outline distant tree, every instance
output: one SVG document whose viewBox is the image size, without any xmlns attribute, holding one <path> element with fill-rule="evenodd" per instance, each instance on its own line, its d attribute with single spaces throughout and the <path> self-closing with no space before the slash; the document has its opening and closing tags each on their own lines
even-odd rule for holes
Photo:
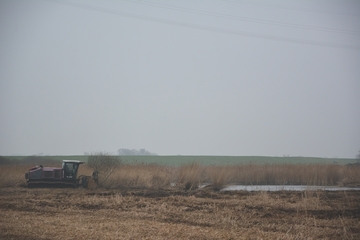
<svg viewBox="0 0 360 240">
<path fill-rule="evenodd" d="M 134 151 L 129 149 L 122 148 L 118 150 L 118 154 L 122 156 L 126 156 L 137 155 L 133 153 L 135 152 Z"/>
<path fill-rule="evenodd" d="M 140 149 L 139 151 L 139 155 L 151 155 L 153 154 L 145 149 Z"/>
<path fill-rule="evenodd" d="M 96 172 L 98 176 L 99 185 L 103 185 L 116 169 L 120 166 L 121 162 L 121 160 L 119 156 L 110 155 L 109 153 L 99 152 L 98 152 L 91 154 L 88 158 L 88 166 L 94 170 L 94 172 Z"/>
<path fill-rule="evenodd" d="M 360 149 L 359 152 L 356 156 L 357 163 L 358 162 L 360 162 Z"/>
<path fill-rule="evenodd" d="M 150 153 L 152 152 L 145 150 L 147 149 L 139 149 L 141 150 L 132 149 L 132 150 L 124 148 L 122 148 L 118 150 L 118 154 L 121 156 L 126 156 L 143 155 L 157 155 L 153 153 Z"/>
</svg>

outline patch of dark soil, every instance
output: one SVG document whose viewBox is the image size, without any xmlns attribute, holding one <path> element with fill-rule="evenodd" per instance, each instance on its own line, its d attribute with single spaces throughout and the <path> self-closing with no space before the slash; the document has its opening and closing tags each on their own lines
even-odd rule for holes
<svg viewBox="0 0 360 240">
<path fill-rule="evenodd" d="M 301 197 L 303 193 L 304 192 L 296 191 L 276 191 L 272 192 L 268 192 L 272 197 L 285 199 L 286 198 L 293 197 L 297 198 L 301 198 Z"/>
<path fill-rule="evenodd" d="M 221 195 L 222 194 L 226 196 L 234 196 L 243 197 L 248 196 L 253 194 L 252 192 L 246 191 L 221 191 Z"/>
<path fill-rule="evenodd" d="M 261 216 L 263 218 L 273 218 L 273 214 L 270 213 L 266 213 Z"/>
<path fill-rule="evenodd" d="M 163 198 L 171 196 L 188 196 L 192 195 L 192 194 L 186 191 L 185 191 L 162 189 L 154 190 L 156 189 L 145 189 L 147 190 L 135 191 L 128 191 L 128 194 L 135 196 L 141 197 L 152 198 Z"/>
<path fill-rule="evenodd" d="M 25 240 L 40 240 L 38 239 L 45 240 L 50 240 L 50 238 L 37 237 L 35 238 L 30 236 L 26 236 L 14 234 L 2 233 L 0 233 L 0 239 L 8 239 Z"/>
<path fill-rule="evenodd" d="M 88 196 L 102 196 L 102 197 L 118 195 L 120 194 L 124 196 L 126 195 L 126 191 L 118 190 L 113 190 L 101 189 L 98 189 L 94 190 L 86 190 L 85 195 Z"/>
<path fill-rule="evenodd" d="M 244 207 L 248 209 L 262 211 L 266 208 L 264 206 L 260 206 L 256 205 L 254 206 L 245 204 L 245 206 Z"/>
<path fill-rule="evenodd" d="M 191 226 L 208 227 L 213 227 L 213 225 L 209 223 L 203 223 L 189 220 L 185 219 L 179 219 L 178 216 L 174 215 L 169 215 L 169 216 L 161 220 L 162 222 L 169 223 L 179 224 L 183 224 Z"/>
<path fill-rule="evenodd" d="M 170 192 L 161 190 L 146 190 L 148 191 L 136 192 L 132 192 L 132 195 L 136 196 L 140 196 L 148 198 L 162 198 L 170 196 L 175 194 L 174 192 Z"/>
<path fill-rule="evenodd" d="M 211 190 L 200 190 L 196 192 L 195 191 L 194 196 L 195 196 L 199 198 L 203 198 L 218 199 L 222 199 L 223 197 L 222 193 L 218 192 L 215 192 Z"/>
<path fill-rule="evenodd" d="M 355 218 L 360 219 L 360 211 L 358 210 L 307 210 L 307 214 L 317 218 L 320 219 L 336 219 L 340 217 L 344 217 Z"/>
<path fill-rule="evenodd" d="M 27 188 L 76 188 L 76 186 L 75 184 L 65 183 L 52 183 L 42 182 L 40 183 L 29 183 L 27 184 Z"/>
<path fill-rule="evenodd" d="M 84 204 L 79 204 L 75 205 L 80 209 L 89 210 L 97 210 L 102 208 L 102 204 L 88 204 L 82 203 Z"/>
<path fill-rule="evenodd" d="M 16 204 L 8 203 L 0 203 L 0 209 L 13 210 L 18 210 L 18 206 Z"/>
<path fill-rule="evenodd" d="M 350 227 L 349 230 L 353 233 L 360 234 L 360 228 L 358 228 Z"/>
</svg>

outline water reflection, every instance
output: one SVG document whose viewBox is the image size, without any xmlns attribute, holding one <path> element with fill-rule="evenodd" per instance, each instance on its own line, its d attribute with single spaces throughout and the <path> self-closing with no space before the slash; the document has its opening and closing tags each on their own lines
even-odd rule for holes
<svg viewBox="0 0 360 240">
<path fill-rule="evenodd" d="M 231 185 L 222 189 L 221 191 L 274 191 L 314 191 L 318 190 L 331 191 L 343 191 L 354 190 L 359 191 L 360 189 L 359 187 L 355 188 L 346 187 L 326 186 L 310 186 L 290 185 Z"/>
</svg>

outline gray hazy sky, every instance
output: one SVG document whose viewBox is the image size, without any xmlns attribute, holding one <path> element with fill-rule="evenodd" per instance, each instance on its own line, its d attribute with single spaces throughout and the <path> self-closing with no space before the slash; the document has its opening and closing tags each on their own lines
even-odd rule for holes
<svg viewBox="0 0 360 240">
<path fill-rule="evenodd" d="M 81 154 L 94 151 L 105 151 L 115 153 L 120 148 L 138 149 L 143 148 L 160 155 L 257 155 L 280 156 L 287 154 L 295 156 L 336 157 L 355 157 L 360 148 L 360 1 L 338 0 L 265 1 L 229 0 L 160 0 L 116 1 L 112 0 L 62 1 L 9 1 L 0 0 L 0 155 L 57 154 Z"/>
</svg>

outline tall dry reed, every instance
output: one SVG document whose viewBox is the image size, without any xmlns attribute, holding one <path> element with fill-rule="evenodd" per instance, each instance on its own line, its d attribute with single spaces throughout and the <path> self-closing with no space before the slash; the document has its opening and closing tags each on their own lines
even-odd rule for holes
<svg viewBox="0 0 360 240">
<path fill-rule="evenodd" d="M 171 168 L 166 166 L 153 164 L 124 164 L 114 172 L 108 180 L 102 184 L 107 188 L 152 188 L 156 189 L 169 187 L 171 182 L 172 176 L 172 172 Z"/>
<path fill-rule="evenodd" d="M 231 167 L 227 166 L 209 166 L 205 168 L 205 173 L 207 181 L 208 182 L 210 183 L 213 190 L 218 191 L 222 189 L 225 185 L 231 183 Z"/>
<path fill-rule="evenodd" d="M 10 187 L 25 186 L 25 174 L 31 166 L 32 165 L 0 165 L 0 187 Z"/>
<path fill-rule="evenodd" d="M 204 178 L 204 166 L 201 165 L 194 162 L 189 164 L 184 165 L 177 168 L 177 177 L 174 179 L 177 186 L 183 187 L 186 190 L 191 190 L 197 188 L 202 182 Z"/>
<path fill-rule="evenodd" d="M 230 170 L 233 182 L 238 184 L 253 185 L 285 185 L 322 185 L 326 186 L 333 185 L 338 185 L 342 179 L 346 177 L 350 169 L 345 166 L 335 165 L 315 165 L 310 164 L 302 165 L 292 165 L 288 164 L 280 165 L 262 165 L 249 164 L 245 165 L 232 166 Z"/>
<path fill-rule="evenodd" d="M 261 165 L 249 164 L 243 165 L 205 166 L 195 163 L 175 167 L 153 164 L 122 164 L 106 181 L 102 182 L 102 187 L 107 188 L 150 188 L 154 189 L 167 188 L 171 186 L 175 186 L 181 189 L 190 190 L 194 189 L 204 183 L 210 183 L 214 190 L 220 190 L 224 185 L 231 184 L 258 185 L 302 185 L 345 186 L 360 187 L 360 166 L 322 165 L 293 165 L 289 164 L 279 165 Z M 29 165 L 0 165 L 0 187 L 8 187 L 25 186 L 25 181 L 24 175 L 31 166 Z M 86 164 L 80 165 L 79 175 L 84 175 L 91 176 L 92 170 Z"/>
</svg>

